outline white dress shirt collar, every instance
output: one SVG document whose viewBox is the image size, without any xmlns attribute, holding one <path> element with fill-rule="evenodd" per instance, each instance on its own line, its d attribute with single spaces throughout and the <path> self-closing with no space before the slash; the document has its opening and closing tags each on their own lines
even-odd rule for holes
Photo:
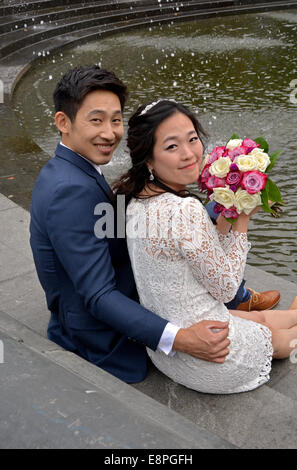
<svg viewBox="0 0 297 470">
<path fill-rule="evenodd" d="M 86 158 L 76 152 L 74 152 L 89 163 L 102 175 L 102 171 L 99 165 L 97 165 L 92 162 Z M 72 149 L 71 149 L 60 141 L 60 145 L 61 145 L 73 151 Z"/>
</svg>

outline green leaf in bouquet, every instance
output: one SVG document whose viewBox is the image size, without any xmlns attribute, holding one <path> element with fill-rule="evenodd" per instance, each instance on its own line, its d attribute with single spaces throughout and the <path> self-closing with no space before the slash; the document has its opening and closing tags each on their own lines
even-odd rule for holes
<svg viewBox="0 0 297 470">
<path fill-rule="evenodd" d="M 227 143 L 231 140 L 237 139 L 241 139 L 241 137 L 236 133 L 234 133 L 229 139 L 227 142 Z"/>
<path fill-rule="evenodd" d="M 279 213 L 282 211 L 280 206 L 284 206 L 285 204 L 282 199 L 280 192 L 275 183 L 268 179 L 265 188 L 261 192 L 262 208 L 264 212 L 269 212 L 274 217 L 280 217 Z"/>
<path fill-rule="evenodd" d="M 260 144 L 260 148 L 264 150 L 264 152 L 268 153 L 269 149 L 269 146 L 266 140 L 262 137 L 257 137 L 259 138 L 253 139 L 257 144 Z"/>
<path fill-rule="evenodd" d="M 283 203 L 282 197 L 280 191 L 275 183 L 269 178 L 268 177 L 266 184 L 265 189 L 267 189 L 268 197 L 269 200 L 274 202 Z"/>
<path fill-rule="evenodd" d="M 267 182 L 265 188 L 261 191 L 261 195 L 262 207 L 263 211 L 266 212 L 273 213 L 273 211 L 270 206 L 268 201 L 269 201 L 268 193 Z"/>
<path fill-rule="evenodd" d="M 229 222 L 231 224 L 235 223 L 236 219 L 230 218 L 225 218 L 225 220 Z"/>
<path fill-rule="evenodd" d="M 270 162 L 269 166 L 266 168 L 265 172 L 267 172 L 271 170 L 274 166 L 278 157 L 278 156 L 284 151 L 280 150 L 275 152 L 269 156 L 271 164 Z"/>
</svg>

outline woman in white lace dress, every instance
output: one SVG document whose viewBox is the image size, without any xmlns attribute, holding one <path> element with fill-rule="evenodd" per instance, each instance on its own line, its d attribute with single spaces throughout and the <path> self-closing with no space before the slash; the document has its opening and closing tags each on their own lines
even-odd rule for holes
<svg viewBox="0 0 297 470">
<path fill-rule="evenodd" d="M 147 106 L 141 106 L 129 121 L 128 144 L 131 154 L 132 166 L 116 185 L 118 194 L 126 194 L 129 203 L 127 209 L 127 243 L 141 304 L 183 329 L 202 320 L 229 321 L 229 353 L 223 364 L 204 361 L 178 351 L 169 355 L 148 349 L 148 353 L 155 366 L 174 381 L 197 391 L 208 393 L 233 393 L 251 390 L 268 381 L 273 357 L 281 358 L 288 357 L 292 350 L 292 342 L 297 336 L 297 305 L 293 305 L 291 310 L 281 312 L 277 311 L 253 312 L 228 311 L 224 304 L 233 298 L 243 277 L 249 245 L 246 234 L 250 215 L 241 214 L 230 231 L 230 224 L 220 216 L 217 226 L 214 226 L 200 200 L 186 191 L 186 185 L 197 181 L 203 150 L 201 139 L 203 131 L 195 116 L 185 107 L 171 100 L 160 100 Z"/>
</svg>

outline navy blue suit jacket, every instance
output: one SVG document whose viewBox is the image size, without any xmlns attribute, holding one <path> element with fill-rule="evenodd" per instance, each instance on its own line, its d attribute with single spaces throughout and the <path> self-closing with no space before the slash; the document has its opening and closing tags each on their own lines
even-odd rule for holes
<svg viewBox="0 0 297 470">
<path fill-rule="evenodd" d="M 51 316 L 48 328 L 48 337 L 66 349 L 76 353 L 126 382 L 135 382 L 143 380 L 147 371 L 147 358 L 144 344 L 155 351 L 167 321 L 161 318 L 143 307 L 139 303 L 125 239 L 121 238 L 97 238 L 94 232 L 94 227 L 100 216 L 94 214 L 95 207 L 99 202 L 111 203 L 109 186 L 104 179 L 91 164 L 69 149 L 59 144 L 56 150 L 56 155 L 43 168 L 34 187 L 31 206 L 30 241 L 38 276 L 46 295 L 47 303 Z"/>
</svg>

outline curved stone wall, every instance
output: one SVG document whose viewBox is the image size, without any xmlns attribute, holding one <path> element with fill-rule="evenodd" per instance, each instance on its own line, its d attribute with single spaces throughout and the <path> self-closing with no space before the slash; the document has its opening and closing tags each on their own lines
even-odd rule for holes
<svg viewBox="0 0 297 470">
<path fill-rule="evenodd" d="M 31 2 L 8 0 L 3 0 L 0 5 L 0 103 L 9 103 L 15 86 L 17 82 L 35 60 L 42 56 L 48 55 L 55 50 L 64 47 L 71 47 L 76 43 L 81 43 L 96 39 L 112 33 L 145 26 L 149 22 L 153 24 L 167 23 L 173 21 L 186 21 L 220 15 L 220 16 L 238 13 L 245 13 L 297 7 L 296 0 L 281 1 L 277 0 L 263 1 L 241 0 L 187 0 L 183 1 L 163 0 L 110 0 L 75 2 L 68 0 L 43 0 Z"/>
</svg>

